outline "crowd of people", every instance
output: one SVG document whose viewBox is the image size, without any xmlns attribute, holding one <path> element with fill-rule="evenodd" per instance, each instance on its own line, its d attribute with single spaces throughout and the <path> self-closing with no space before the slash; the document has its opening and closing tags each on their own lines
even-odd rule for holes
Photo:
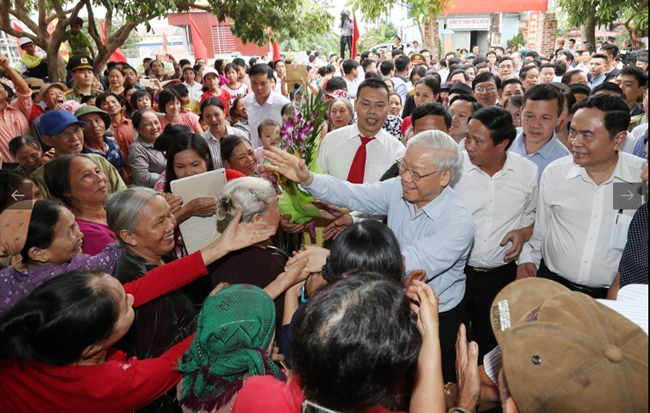
<svg viewBox="0 0 650 413">
<path fill-rule="evenodd" d="M 633 62 L 621 58 L 616 44 L 562 44 L 550 57 L 522 48 L 463 49 L 437 58 L 414 42 L 406 48 L 397 37 L 391 51 L 370 50 L 342 59 L 349 41 L 350 17 L 341 13 L 341 57 L 308 52 L 306 61 L 252 59 L 177 61 L 171 54 L 143 60 L 144 73 L 125 63 L 109 62 L 99 75 L 78 21 L 70 31 L 74 46 L 65 82 L 49 82 L 47 67 L 28 38 L 19 41 L 27 56 L 19 74 L 0 53 L 0 66 L 7 74 L 0 96 L 0 411 L 7 412 L 355 412 L 637 412 L 648 411 L 648 109 L 648 53 L 642 51 Z M 329 102 L 315 157 L 318 168 L 277 147 L 288 114 L 309 96 Z M 223 168 L 227 182 L 221 195 L 183 199 L 171 189 L 174 181 Z M 213 217 L 221 236 L 198 252 L 188 253 L 179 225 L 193 217 Z M 298 184 L 321 214 L 312 228 L 296 221 L 276 174 Z M 305 84 L 289 84 L 286 67 L 294 62 L 306 66 Z"/>
</svg>

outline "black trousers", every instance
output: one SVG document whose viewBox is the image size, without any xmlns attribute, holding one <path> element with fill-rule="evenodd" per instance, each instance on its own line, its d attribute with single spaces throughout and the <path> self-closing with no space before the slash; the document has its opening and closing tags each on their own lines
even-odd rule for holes
<svg viewBox="0 0 650 413">
<path fill-rule="evenodd" d="M 341 35 L 340 38 L 340 57 L 345 60 L 345 54 L 346 44 L 349 49 L 350 51 L 350 58 L 353 59 L 351 46 L 352 44 L 352 36 L 347 36 Z"/>
<path fill-rule="evenodd" d="M 43 79 L 47 77 L 48 75 L 48 67 L 47 62 L 42 61 L 38 66 L 37 66 L 31 69 L 28 69 L 25 73 L 26 76 L 31 77 Z"/>
<path fill-rule="evenodd" d="M 456 351 L 455 347 L 456 343 L 458 330 L 461 323 L 465 322 L 466 316 L 467 318 L 465 299 L 463 299 L 458 306 L 451 310 L 439 314 L 439 330 L 441 349 L 442 363 L 443 379 L 445 383 L 450 382 L 456 382 Z"/>
<path fill-rule="evenodd" d="M 465 297 L 468 317 L 468 339 L 478 342 L 479 347 L 479 365 L 483 364 L 483 356 L 496 347 L 497 343 L 491 327 L 491 308 L 493 300 L 502 289 L 516 279 L 517 266 L 515 262 L 487 271 L 478 271 L 466 265 L 465 272 L 467 279 L 466 284 L 467 288 Z"/>
<path fill-rule="evenodd" d="M 605 299 L 607 296 L 608 288 L 594 288 L 574 283 L 552 272 L 546 265 L 543 259 L 537 272 L 537 277 L 551 280 L 559 283 L 570 289 L 570 290 L 580 292 L 588 295 L 595 299 Z"/>
</svg>

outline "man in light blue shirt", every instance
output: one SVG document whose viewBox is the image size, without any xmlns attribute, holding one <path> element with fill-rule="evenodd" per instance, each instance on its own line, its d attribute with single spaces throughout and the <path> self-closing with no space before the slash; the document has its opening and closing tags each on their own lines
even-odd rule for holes
<svg viewBox="0 0 650 413">
<path fill-rule="evenodd" d="M 564 97 L 560 88 L 548 83 L 534 86 L 525 93 L 522 105 L 522 128 L 518 130 L 517 137 L 508 150 L 520 155 L 538 165 L 538 184 L 545 168 L 552 162 L 560 158 L 570 155 L 570 151 L 556 138 L 555 129 L 561 122 L 564 116 Z"/>
<path fill-rule="evenodd" d="M 455 338 L 459 327 L 466 315 L 463 300 L 465 293 L 465 278 L 464 269 L 475 232 L 475 226 L 471 212 L 448 185 L 454 175 L 458 173 L 462 164 L 461 152 L 454 140 L 442 131 L 425 131 L 409 140 L 405 157 L 399 161 L 400 177 L 373 184 L 355 185 L 331 177 L 310 172 L 301 160 L 280 150 L 265 151 L 264 156 L 273 163 L 267 168 L 281 173 L 289 179 L 299 183 L 317 199 L 357 211 L 378 215 L 387 215 L 388 225 L 394 232 L 400 244 L 405 261 L 406 273 L 421 269 L 425 270 L 430 284 L 439 298 L 440 324 L 440 336 L 443 365 L 443 374 L 445 381 L 455 381 Z"/>
</svg>

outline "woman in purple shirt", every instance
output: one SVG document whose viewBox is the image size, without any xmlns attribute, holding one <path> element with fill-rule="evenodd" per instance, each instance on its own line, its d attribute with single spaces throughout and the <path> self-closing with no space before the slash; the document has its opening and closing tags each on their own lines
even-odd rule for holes
<svg viewBox="0 0 650 413">
<path fill-rule="evenodd" d="M 11 257 L 12 267 L 0 270 L 0 316 L 19 301 L 27 296 L 42 283 L 65 272 L 81 269 L 99 269 L 110 274 L 114 274 L 117 263 L 124 250 L 111 243 L 100 253 L 93 256 L 82 254 L 82 243 L 83 235 L 80 231 L 73 214 L 63 206 L 54 202 L 40 200 L 35 202 L 29 201 L 22 201 L 0 215 L 0 256 Z M 14 235 L 19 233 L 16 228 L 23 225 L 29 225 L 27 233 L 21 240 Z"/>
<path fill-rule="evenodd" d="M 93 255 L 102 251 L 107 245 L 115 242 L 115 235 L 107 224 L 104 204 L 108 197 L 108 182 L 107 178 L 93 161 L 81 155 L 71 155 L 59 156 L 45 165 L 45 180 L 52 196 L 62 200 L 64 204 L 70 208 L 83 235 L 83 253 Z"/>
</svg>

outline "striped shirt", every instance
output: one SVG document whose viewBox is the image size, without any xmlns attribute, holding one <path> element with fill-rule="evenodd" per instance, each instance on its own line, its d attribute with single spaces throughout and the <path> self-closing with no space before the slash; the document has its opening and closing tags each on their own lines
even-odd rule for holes
<svg viewBox="0 0 650 413">
<path fill-rule="evenodd" d="M 523 128 L 517 128 L 517 136 L 508 150 L 520 155 L 526 159 L 530 160 L 538 166 L 538 185 L 539 183 L 543 172 L 549 164 L 556 160 L 571 154 L 569 150 L 558 140 L 554 131 L 553 136 L 550 141 L 539 150 L 531 155 L 527 153 L 525 145 L 525 136 Z"/>
<path fill-rule="evenodd" d="M 221 155 L 220 148 L 220 141 L 215 138 L 209 128 L 201 135 L 205 139 L 208 144 L 213 160 L 213 162 L 215 169 L 220 169 L 225 168 Z M 226 135 L 230 135 L 239 136 L 245 138 L 246 140 L 250 140 L 246 133 L 239 129 L 234 128 L 226 125 Z"/>
</svg>

